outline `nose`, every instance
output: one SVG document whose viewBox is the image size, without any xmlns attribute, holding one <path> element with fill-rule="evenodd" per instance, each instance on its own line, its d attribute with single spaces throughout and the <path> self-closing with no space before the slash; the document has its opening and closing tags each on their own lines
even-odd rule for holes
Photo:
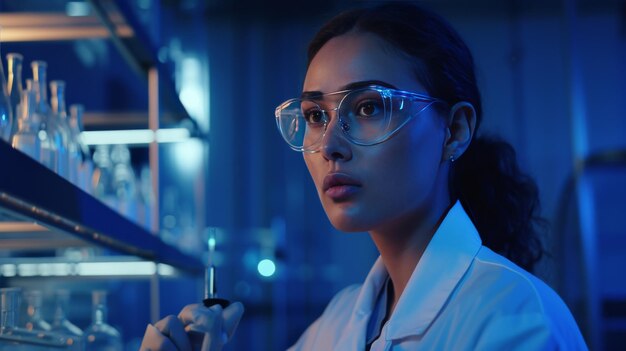
<svg viewBox="0 0 626 351">
<path fill-rule="evenodd" d="M 347 161 L 352 158 L 352 144 L 345 138 L 344 131 L 348 130 L 349 126 L 343 121 L 339 119 L 335 112 L 335 118 L 332 118 L 327 127 L 327 129 L 321 141 L 320 152 L 325 159 L 335 161 Z"/>
</svg>

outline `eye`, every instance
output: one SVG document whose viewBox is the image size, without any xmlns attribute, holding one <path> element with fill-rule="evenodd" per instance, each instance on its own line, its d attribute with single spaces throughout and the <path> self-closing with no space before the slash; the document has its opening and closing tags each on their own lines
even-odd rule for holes
<svg viewBox="0 0 626 351">
<path fill-rule="evenodd" d="M 313 108 L 303 111 L 304 119 L 306 120 L 307 124 L 323 124 L 325 121 L 324 114 L 322 110 L 318 108 Z"/>
<path fill-rule="evenodd" d="M 359 103 L 356 107 L 355 111 L 357 116 L 363 118 L 372 118 L 376 117 L 382 113 L 383 108 L 379 101 L 371 100 L 367 100 Z"/>
</svg>

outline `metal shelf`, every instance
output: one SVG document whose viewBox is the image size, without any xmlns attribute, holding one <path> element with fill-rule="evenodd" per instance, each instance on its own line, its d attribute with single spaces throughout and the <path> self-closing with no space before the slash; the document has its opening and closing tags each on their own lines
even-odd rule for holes
<svg viewBox="0 0 626 351">
<path fill-rule="evenodd" d="M 86 279 L 106 285 L 112 280 L 148 280 L 150 320 L 155 323 L 160 317 L 162 279 L 172 278 L 179 282 L 196 281 L 204 272 L 204 264 L 197 259 L 164 242 L 155 234 L 124 217 L 108 206 L 4 142 L 0 140 L 0 160 L 3 165 L 0 174 L 0 278 L 5 284 L 42 287 L 77 282 L 83 288 Z M 161 63 L 157 55 L 160 43 L 154 41 L 127 0 L 89 0 L 85 2 L 21 0 L 16 2 L 0 2 L 0 21 L 2 29 L 3 52 L 20 52 L 26 57 L 40 57 L 59 70 L 55 73 L 80 91 L 74 100 L 85 104 L 84 124 L 87 130 L 105 130 L 150 129 L 155 133 L 163 128 L 186 127 L 191 137 L 206 138 L 183 106 L 176 91 L 171 66 Z M 158 234 L 159 164 L 159 147 L 156 140 L 149 144 L 149 162 L 152 179 L 152 194 L 157 204 L 152 207 L 150 230 Z M 79 53 L 82 47 L 101 55 L 102 63 L 96 71 Z M 87 16 L 72 17 L 65 14 L 68 3 L 91 6 Z M 183 294 L 175 297 L 168 296 L 167 303 L 188 303 Z M 143 310 L 131 306 L 132 313 L 138 314 Z"/>
<path fill-rule="evenodd" d="M 5 168 L 0 174 L 0 211 L 12 221 L 3 223 L 0 227 L 8 230 L 4 234 L 0 234 L 0 246 L 4 249 L 16 249 L 26 247 L 24 238 L 33 245 L 42 248 L 54 248 L 77 245 L 94 245 L 111 249 L 119 253 L 131 255 L 159 263 L 164 263 L 194 274 L 202 273 L 203 265 L 198 259 L 187 255 L 163 242 L 160 238 L 117 213 L 102 202 L 81 190 L 24 154 L 14 149 L 4 141 L 0 141 L 0 158 Z"/>
<path fill-rule="evenodd" d="M 12 13 L 10 14 L 0 14 L 0 22 L 3 23 L 2 38 L 2 42 L 30 42 L 91 39 L 100 38 L 104 39 L 109 38 L 110 34 L 107 29 L 96 16 L 92 15 L 76 17 L 72 17 L 68 16 L 64 13 Z M 124 37 L 128 38 L 134 35 L 133 30 L 118 17 L 116 21 L 117 33 L 118 37 Z"/>
</svg>

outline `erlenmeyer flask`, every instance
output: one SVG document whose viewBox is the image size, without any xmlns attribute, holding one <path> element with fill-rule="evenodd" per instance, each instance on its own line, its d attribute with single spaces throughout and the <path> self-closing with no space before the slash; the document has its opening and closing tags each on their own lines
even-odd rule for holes
<svg viewBox="0 0 626 351">
<path fill-rule="evenodd" d="M 1 86 L 2 91 L 0 93 L 0 139 L 10 142 L 11 135 L 13 130 L 13 114 L 8 95 L 7 90 L 7 86 L 2 63 L 0 65 L 0 80 L 2 87 Z"/>
<path fill-rule="evenodd" d="M 43 296 L 40 290 L 30 290 L 24 292 L 24 297 L 27 304 L 26 311 L 25 321 L 23 324 L 25 329 L 29 330 L 38 331 L 50 331 L 51 327 L 49 323 L 44 320 L 41 316 L 41 309 L 43 300 Z"/>
<path fill-rule="evenodd" d="M 32 87 L 36 94 L 37 102 L 35 113 L 40 116 L 44 125 L 44 129 L 45 133 L 41 133 L 42 148 L 44 151 L 42 155 L 44 164 L 59 175 L 66 176 L 67 164 L 67 145 L 63 143 L 63 137 L 56 122 L 56 118 L 52 113 L 51 109 L 48 103 L 47 92 L 47 82 L 46 80 L 47 62 L 38 60 L 31 62 L 33 77 Z M 27 81 L 27 90 L 28 88 L 28 79 Z"/>
<path fill-rule="evenodd" d="M 70 126 L 65 103 L 65 82 L 61 80 L 54 80 L 50 82 L 51 101 L 52 113 L 57 129 L 61 136 L 63 145 L 66 147 L 66 165 L 59 165 L 59 170 L 64 169 L 66 174 L 60 174 L 73 183 L 76 184 L 79 163 L 81 158 L 80 151 L 77 144 L 72 137 L 72 132 Z"/>
<path fill-rule="evenodd" d="M 12 136 L 17 130 L 17 120 L 20 115 L 18 108 L 21 98 L 23 89 L 22 78 L 22 72 L 23 56 L 18 53 L 9 53 L 6 55 L 7 63 L 7 92 L 13 113 L 14 121 L 13 119 Z"/>
<path fill-rule="evenodd" d="M 56 304 L 54 318 L 51 329 L 54 332 L 66 335 L 70 344 L 76 343 L 81 344 L 82 342 L 82 337 L 83 333 L 81 329 L 68 320 L 66 313 L 70 296 L 69 290 L 59 290 L 55 292 Z M 83 349 L 79 345 L 78 349 Z"/>
<path fill-rule="evenodd" d="M 92 294 L 93 310 L 92 319 L 93 317 L 92 323 L 84 332 L 85 346 L 87 350 L 94 351 L 122 351 L 123 349 L 121 336 L 118 331 L 107 323 L 106 291 L 94 291 Z"/>
</svg>

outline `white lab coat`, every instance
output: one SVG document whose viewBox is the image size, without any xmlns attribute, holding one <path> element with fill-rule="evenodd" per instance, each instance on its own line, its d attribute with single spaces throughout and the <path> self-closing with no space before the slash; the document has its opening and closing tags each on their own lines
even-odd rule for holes
<svg viewBox="0 0 626 351">
<path fill-rule="evenodd" d="M 587 348 L 575 321 L 567 307 L 555 292 L 540 280 L 503 257 L 483 246 L 477 230 L 458 201 L 451 209 L 436 232 L 415 269 L 393 313 L 385 324 L 378 339 L 372 344 L 371 351 L 389 350 L 583 350 Z M 377 297 L 389 276 L 380 258 L 375 263 L 363 284 L 350 286 L 339 292 L 331 301 L 322 315 L 304 333 L 290 351 L 313 350 L 365 350 L 368 320 L 376 305 Z"/>
</svg>

